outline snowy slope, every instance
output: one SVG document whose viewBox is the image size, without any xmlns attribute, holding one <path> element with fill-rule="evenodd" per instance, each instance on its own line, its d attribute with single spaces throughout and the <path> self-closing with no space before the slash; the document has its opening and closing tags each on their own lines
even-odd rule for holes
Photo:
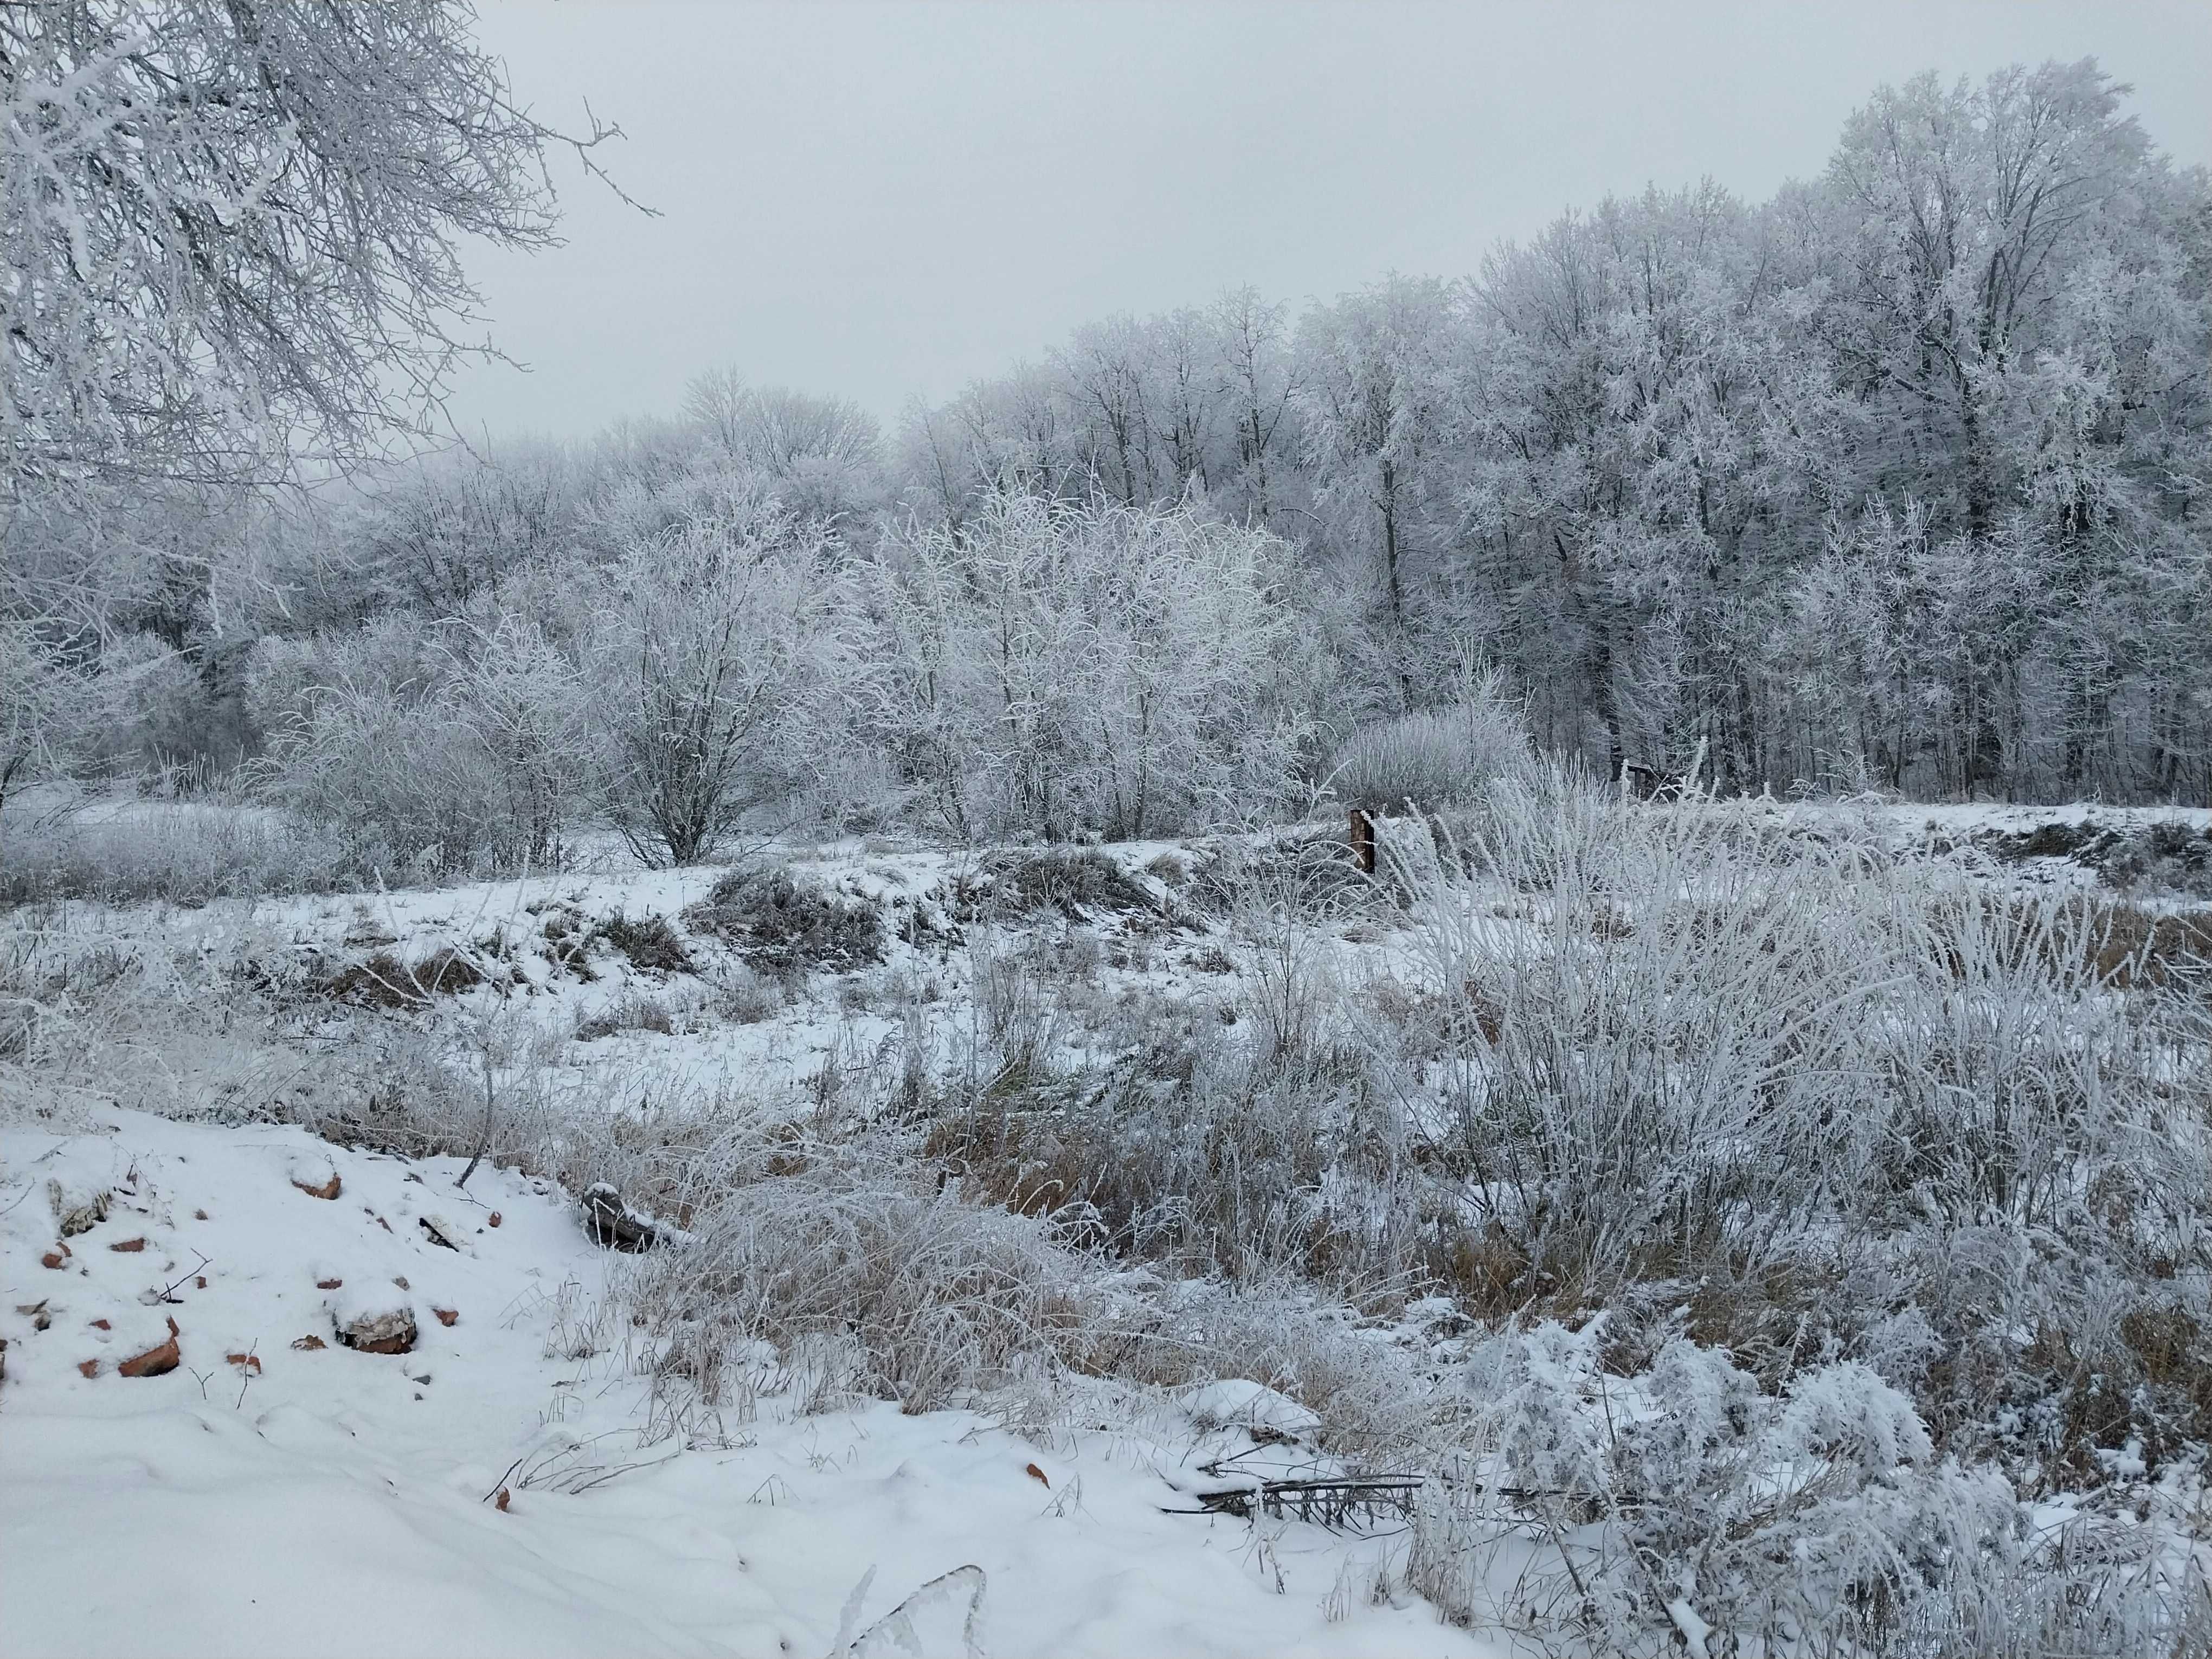
<svg viewBox="0 0 2212 1659">
<path fill-rule="evenodd" d="M 927 1580 L 975 1565 L 910 1612 L 922 1651 L 957 1652 L 979 1583 L 981 1650 L 1016 1654 L 1481 1652 L 1418 1601 L 1375 1606 L 1366 1592 L 1385 1540 L 1346 1539 L 1315 1527 L 1164 1513 L 1184 1500 L 1163 1477 L 1188 1449 L 1109 1432 L 1034 1445 L 966 1412 L 902 1417 L 892 1406 L 805 1416 L 786 1394 L 694 1450 L 678 1438 L 641 1444 L 642 1384 L 610 1352 L 577 1359 L 606 1264 L 557 1192 L 489 1167 L 457 1194 L 454 1164 L 349 1153 L 289 1128 L 216 1127 L 109 1111 L 95 1133 L 0 1133 L 0 1334 L 7 1338 L 0 1416 L 0 1648 L 7 1653 L 829 1653 L 842 1641 L 883 1651 L 884 1617 Z M 373 1355 L 338 1345 L 333 1317 L 405 1306 L 420 1332 L 412 1352 Z M 179 1364 L 164 1375 L 128 1376 L 118 1364 L 161 1343 L 175 1320 Z M 63 1217 L 108 1189 L 106 1216 L 62 1241 Z"/>
</svg>

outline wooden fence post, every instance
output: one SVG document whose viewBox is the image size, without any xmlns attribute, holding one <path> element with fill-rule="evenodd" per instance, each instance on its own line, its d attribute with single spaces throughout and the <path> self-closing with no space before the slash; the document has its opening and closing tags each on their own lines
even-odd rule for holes
<svg viewBox="0 0 2212 1659">
<path fill-rule="evenodd" d="M 1349 838 L 1357 864 L 1363 873 L 1374 874 L 1376 866 L 1375 833 L 1372 819 L 1364 810 L 1353 806 L 1349 812 Z"/>
</svg>

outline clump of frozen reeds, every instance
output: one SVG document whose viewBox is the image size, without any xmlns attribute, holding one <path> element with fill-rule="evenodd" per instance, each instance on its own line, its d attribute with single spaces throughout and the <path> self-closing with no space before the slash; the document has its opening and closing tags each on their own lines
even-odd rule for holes
<svg viewBox="0 0 2212 1659">
<path fill-rule="evenodd" d="M 1516 775 L 1529 767 L 1533 757 L 1525 720 L 1495 674 L 1470 672 L 1462 676 L 1453 701 L 1443 706 L 1407 712 L 1357 729 L 1339 745 L 1325 769 L 1326 784 L 1346 805 L 1392 811 L 1411 805 L 1430 811 L 1477 800 L 1498 778 Z"/>
<path fill-rule="evenodd" d="M 1939 1456 L 1907 1397 L 1854 1360 L 1811 1364 L 1766 1389 L 1721 1352 L 1675 1338 L 1632 1376 L 1609 1364 L 1602 1319 L 1573 1331 L 1549 1322 L 1485 1345 L 1469 1368 L 1476 1405 L 1460 1457 L 1431 1474 L 1414 1512 L 1406 1578 L 1456 1622 L 1517 1627 L 1540 1638 L 1629 1655 L 1754 1651 L 1868 1656 L 1948 1653 L 2113 1655 L 2194 1650 L 2211 1613 L 2203 1573 L 2179 1537 L 2126 1521 L 2041 1529 L 2000 1474 Z"/>
</svg>

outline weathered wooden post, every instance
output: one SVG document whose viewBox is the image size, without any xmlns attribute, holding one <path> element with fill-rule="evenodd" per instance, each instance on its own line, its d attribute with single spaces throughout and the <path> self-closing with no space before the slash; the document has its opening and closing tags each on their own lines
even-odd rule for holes
<svg viewBox="0 0 2212 1659">
<path fill-rule="evenodd" d="M 1357 864 L 1363 873 L 1374 874 L 1376 866 L 1375 834 L 1372 818 L 1364 810 L 1353 806 L 1349 812 L 1349 838 Z"/>
</svg>

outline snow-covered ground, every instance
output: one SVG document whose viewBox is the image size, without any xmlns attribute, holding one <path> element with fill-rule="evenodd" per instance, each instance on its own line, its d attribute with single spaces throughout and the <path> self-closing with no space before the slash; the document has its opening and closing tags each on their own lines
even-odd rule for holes
<svg viewBox="0 0 2212 1659">
<path fill-rule="evenodd" d="M 1119 1008 L 1231 1007 L 1272 973 L 1264 890 L 1236 921 L 1194 880 L 1219 847 L 1158 843 L 1106 849 L 1122 884 L 1115 903 L 1008 913 L 975 855 L 887 842 L 778 849 L 778 861 L 818 891 L 870 907 L 884 923 L 882 959 L 837 970 L 768 974 L 694 915 L 724 871 L 646 872 L 609 854 L 575 872 L 441 889 L 77 909 L 52 926 L 166 963 L 87 1072 L 47 1085 L 56 1113 L 0 1130 L 0 1652 L 874 1652 L 912 1630 L 916 1650 L 1062 1653 L 1490 1652 L 1403 1588 L 1403 1539 L 1193 1512 L 1191 1468 L 1223 1452 L 1218 1395 L 1252 1389 L 1231 1376 L 1184 1403 L 1023 1436 L 985 1415 L 844 1401 L 828 1410 L 770 1355 L 746 1407 L 672 1433 L 605 1302 L 611 1265 L 556 1183 L 487 1164 L 458 1193 L 459 1161 L 348 1150 L 264 1119 L 317 1115 L 294 1091 L 331 1050 L 388 1023 L 468 1068 L 473 1045 L 514 1092 L 616 1116 L 647 1097 L 798 1100 L 834 1067 L 890 1064 L 918 1042 L 940 1067 L 978 1018 L 994 954 L 1052 974 L 1077 1014 L 1053 1033 L 1061 1054 L 1083 1057 Z M 1832 823 L 1899 844 L 2027 835 L 2051 823 L 2212 828 L 2212 812 L 1873 804 L 1724 808 L 1815 831 Z M 1346 984 L 1416 970 L 1419 943 L 1384 906 L 1354 903 L 1308 920 L 1305 943 Z M 457 950 L 488 975 L 476 988 L 386 1010 L 332 992 L 378 961 L 410 969 Z M 366 1353 L 340 1343 L 338 1323 L 405 1311 L 416 1335 L 406 1353 Z M 1989 869 L 2003 878 L 2094 884 L 2097 872 L 2065 856 L 2006 854 Z M 609 925 L 662 919 L 676 930 L 684 966 L 636 960 Z M 1261 1390 L 1252 1453 L 1272 1455 L 1291 1403 Z M 1535 898 L 1484 890 L 1485 926 L 1523 927 Z M 122 1367 L 172 1340 L 176 1365 L 140 1376 Z M 99 1193 L 106 1214 L 63 1237 Z"/>
<path fill-rule="evenodd" d="M 1 1133 L 0 1253 L 6 1376 L 0 1407 L 0 1644 L 8 1653 L 808 1653 L 890 1650 L 887 1617 L 923 1584 L 971 1566 L 908 1609 L 919 1652 L 960 1652 L 968 1618 L 980 1610 L 980 1650 L 1008 1653 L 1475 1653 L 1485 1650 L 1402 1592 L 1378 1606 L 1368 1595 L 1382 1543 L 1300 1524 L 1194 1515 L 1171 1479 L 1203 1438 L 1196 1422 L 1026 1441 L 966 1411 L 903 1417 L 890 1404 L 809 1414 L 789 1387 L 713 1434 L 646 1443 L 640 1380 L 582 1336 L 609 1261 L 550 1184 L 486 1167 L 457 1193 L 458 1161 L 349 1153 L 288 1127 L 213 1127 L 118 1110 L 67 1136 L 20 1127 Z M 418 1334 L 410 1352 L 373 1354 L 341 1345 L 337 1319 L 404 1308 Z M 174 1369 L 125 1376 L 122 1364 L 164 1344 L 174 1321 Z M 106 1215 L 64 1239 L 64 1218 L 106 1192 Z"/>
</svg>

